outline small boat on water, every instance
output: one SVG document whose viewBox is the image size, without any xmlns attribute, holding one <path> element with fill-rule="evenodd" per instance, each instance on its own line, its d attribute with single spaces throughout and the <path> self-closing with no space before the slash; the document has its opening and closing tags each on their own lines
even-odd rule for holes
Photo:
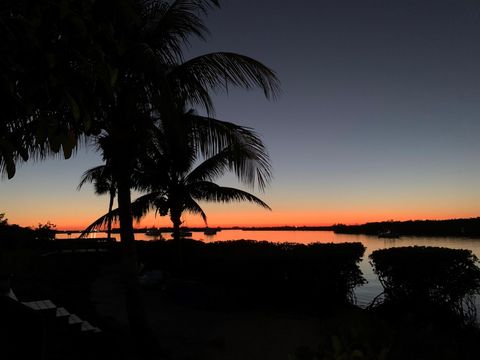
<svg viewBox="0 0 480 360">
<path fill-rule="evenodd" d="M 219 230 L 211 228 L 207 228 L 204 230 L 204 234 L 207 235 L 215 235 L 218 231 Z"/>
<path fill-rule="evenodd" d="M 388 238 L 392 239 L 394 238 L 398 238 L 401 236 L 397 233 L 393 232 L 389 230 L 387 231 L 379 232 L 378 235 L 379 238 Z"/>
<path fill-rule="evenodd" d="M 181 230 L 180 233 L 180 238 L 187 238 L 192 236 L 192 232 L 191 232 L 187 230 Z M 171 236 L 174 237 L 174 233 L 172 231 Z"/>
<path fill-rule="evenodd" d="M 150 228 L 152 229 L 148 229 L 145 231 L 145 235 L 150 236 L 161 236 L 161 232 L 160 229 L 154 228 Z"/>
</svg>

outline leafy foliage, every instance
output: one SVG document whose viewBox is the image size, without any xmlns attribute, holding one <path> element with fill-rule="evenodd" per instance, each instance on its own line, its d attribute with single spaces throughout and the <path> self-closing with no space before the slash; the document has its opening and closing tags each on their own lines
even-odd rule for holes
<svg viewBox="0 0 480 360">
<path fill-rule="evenodd" d="M 0 45 L 2 72 L 0 79 L 0 96 L 4 102 L 3 113 L 0 122 L 0 172 L 5 173 L 10 179 L 15 173 L 15 163 L 21 160 L 26 161 L 31 157 L 41 157 L 62 151 L 65 158 L 69 158 L 77 144 L 78 139 L 84 134 L 88 135 L 97 131 L 94 124 L 100 100 L 110 87 L 110 77 L 106 74 L 111 72 L 103 52 L 99 47 L 101 38 L 106 34 L 100 30 L 105 22 L 96 16 L 94 9 L 98 6 L 95 1 L 79 1 L 68 0 L 56 1 L 6 0 L 0 7 L 0 36 L 2 40 Z"/>
<path fill-rule="evenodd" d="M 453 249 L 434 247 L 420 247 L 416 246 L 385 249 L 374 251 L 370 256 L 373 267 L 384 289 L 385 303 L 404 306 L 410 308 L 431 309 L 442 309 L 454 312 L 467 320 L 474 320 L 476 312 L 473 303 L 473 296 L 480 291 L 480 270 L 476 264 L 478 260 L 470 250 Z"/>
<path fill-rule="evenodd" d="M 36 239 L 41 240 L 53 240 L 55 239 L 56 229 L 55 231 L 56 225 L 48 221 L 46 224 L 38 224 L 37 228 L 34 229 Z"/>
<path fill-rule="evenodd" d="M 11 248 L 16 247 L 20 248 L 24 246 L 30 246 L 34 244 L 38 245 L 47 240 L 53 240 L 56 234 L 55 225 L 49 222 L 45 224 L 40 224 L 34 229 L 27 227 L 22 227 L 16 224 L 9 224 L 3 213 L 0 213 L 0 248 Z"/>
<path fill-rule="evenodd" d="M 451 323 L 445 322 L 442 317 L 436 324 L 429 322 L 425 323 L 403 313 L 394 319 L 385 316 L 377 311 L 370 311 L 363 309 L 346 309 L 331 313 L 320 321 L 318 342 L 318 346 L 302 346 L 297 349 L 292 357 L 296 360 L 396 360 L 411 359 L 434 360 L 449 360 L 453 359 L 472 360 L 477 358 L 479 347 L 478 340 L 480 333 L 478 328 L 474 327 L 456 326 Z"/>
<path fill-rule="evenodd" d="M 5 215 L 5 213 L 0 213 L 0 248 L 4 248 L 15 247 L 21 244 L 25 244 L 32 241 L 34 238 L 34 231 L 29 228 L 21 227 L 15 224 L 9 224 L 8 220 Z"/>
<path fill-rule="evenodd" d="M 5 216 L 5 213 L 0 213 L 0 227 L 6 226 L 8 224 L 8 220 Z"/>
<path fill-rule="evenodd" d="M 392 347 L 395 338 L 394 333 L 394 329 L 373 314 L 360 309 L 346 309 L 332 314 L 321 322 L 318 346 L 314 348 L 303 346 L 296 349 L 294 360 L 385 360 L 394 358 L 391 353 Z"/>
</svg>

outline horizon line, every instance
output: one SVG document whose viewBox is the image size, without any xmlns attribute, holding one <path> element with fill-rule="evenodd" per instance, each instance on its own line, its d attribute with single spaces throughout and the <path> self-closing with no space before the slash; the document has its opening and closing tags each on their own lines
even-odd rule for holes
<svg viewBox="0 0 480 360">
<path fill-rule="evenodd" d="M 267 229 L 290 228 L 294 229 L 299 228 L 330 228 L 341 225 L 346 226 L 358 226 L 366 224 L 378 223 L 397 222 L 424 221 L 442 221 L 467 220 L 480 219 L 480 216 L 476 216 L 472 217 L 437 219 L 430 218 L 424 219 L 394 220 L 395 219 L 370 221 L 361 223 L 350 223 L 350 224 L 338 222 L 330 225 L 289 225 L 285 224 L 281 225 L 219 225 L 209 226 L 205 225 L 199 226 L 186 226 L 183 228 L 194 229 L 216 228 L 227 229 Z M 143 230 L 154 228 L 161 229 L 173 229 L 173 226 L 145 226 L 134 226 L 134 231 Z M 66 232 L 81 232 L 85 229 L 60 227 L 57 231 Z M 119 232 L 120 226 L 112 228 L 112 231 Z M 101 230 L 98 232 L 105 232 L 106 230 Z"/>
</svg>

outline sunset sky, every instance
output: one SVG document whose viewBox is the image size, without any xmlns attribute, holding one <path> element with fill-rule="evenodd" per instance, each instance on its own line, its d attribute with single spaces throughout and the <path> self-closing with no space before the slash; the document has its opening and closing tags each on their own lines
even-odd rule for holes
<svg viewBox="0 0 480 360">
<path fill-rule="evenodd" d="M 232 51 L 251 56 L 275 70 L 282 83 L 282 94 L 276 102 L 267 102 L 259 91 L 231 90 L 228 95 L 216 95 L 216 117 L 254 128 L 264 139 L 272 159 L 274 180 L 264 193 L 254 192 L 273 208 L 271 212 L 247 204 L 205 205 L 210 225 L 324 225 L 386 220 L 437 219 L 480 216 L 480 6 L 478 1 L 448 0 L 412 0 L 246 1 L 225 0 L 221 10 L 212 11 L 206 22 L 212 34 L 206 44 L 193 39 L 187 57 L 214 51 Z M 59 229 L 83 227 L 107 211 L 108 198 L 95 196 L 91 186 L 76 190 L 81 174 L 90 167 L 101 164 L 101 159 L 92 149 L 80 148 L 73 159 L 65 160 L 61 158 L 21 165 L 12 180 L 2 179 L 0 183 L 0 212 L 5 212 L 10 222 L 31 227 L 51 220 Z M 148 226 L 170 225 L 168 218 L 155 218 L 151 214 L 141 225 Z M 189 216 L 184 219 L 187 226 L 203 225 L 201 219 Z M 219 183 L 238 186 L 230 176 Z"/>
</svg>

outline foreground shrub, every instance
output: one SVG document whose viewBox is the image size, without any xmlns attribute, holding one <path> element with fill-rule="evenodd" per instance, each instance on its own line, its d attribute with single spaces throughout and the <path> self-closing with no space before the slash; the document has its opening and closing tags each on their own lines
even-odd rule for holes
<svg viewBox="0 0 480 360">
<path fill-rule="evenodd" d="M 362 309 L 346 309 L 323 318 L 319 324 L 319 329 L 317 346 L 299 346 L 291 358 L 295 360 L 435 360 L 477 360 L 480 348 L 479 336 L 480 330 L 474 327 L 458 326 L 443 323 L 435 324 L 416 321 L 412 316 L 403 316 L 395 318 L 385 317 L 381 312 Z"/>
<path fill-rule="evenodd" d="M 45 224 L 39 224 L 37 228 L 33 229 L 28 227 L 24 227 L 14 224 L 9 224 L 4 213 L 0 213 L 0 249 L 14 249 L 37 248 L 46 241 L 54 240 L 56 232 L 55 229 L 55 225 L 49 222 Z"/>
<path fill-rule="evenodd" d="M 390 325 L 378 318 L 373 314 L 362 309 L 348 309 L 332 314 L 332 315 L 322 319 L 319 325 L 319 332 L 318 345 L 313 347 L 309 346 L 300 346 L 296 350 L 292 359 L 296 360 L 336 360 L 340 359 L 351 360 L 389 360 L 394 358 L 389 357 L 394 342 L 397 338 L 395 333 Z"/>
<path fill-rule="evenodd" d="M 196 241 L 182 241 L 181 247 L 182 257 L 181 275 L 196 279 L 221 291 L 229 300 L 246 305 L 259 304 L 267 304 L 272 307 L 278 306 L 343 305 L 355 302 L 353 289 L 365 282 L 358 265 L 366 248 L 360 243 L 328 244 L 317 243 L 308 245 L 285 243 L 275 243 L 241 240 L 210 243 L 204 243 Z M 143 259 L 148 261 L 150 267 L 157 267 L 171 272 L 175 275 L 179 249 L 175 241 L 165 241 L 152 244 L 143 243 L 140 252 Z"/>
<path fill-rule="evenodd" d="M 423 311 L 429 313 L 446 310 L 459 316 L 466 321 L 473 322 L 476 318 L 476 311 L 473 300 L 474 295 L 480 292 L 480 270 L 476 265 L 479 259 L 469 250 L 464 250 L 435 247 L 420 247 L 416 246 L 384 249 L 375 251 L 369 256 L 373 267 L 384 289 L 384 303 L 406 307 Z"/>
</svg>

